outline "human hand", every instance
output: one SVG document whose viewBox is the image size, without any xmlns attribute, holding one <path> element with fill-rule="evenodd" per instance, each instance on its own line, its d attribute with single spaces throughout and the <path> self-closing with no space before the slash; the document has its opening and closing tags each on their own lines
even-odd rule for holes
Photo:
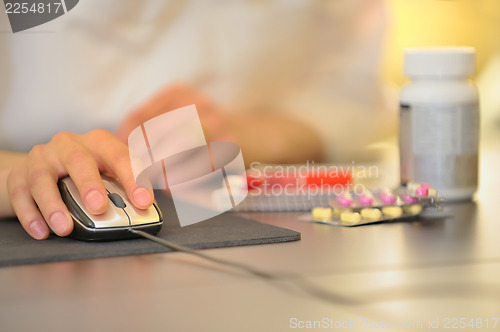
<svg viewBox="0 0 500 332">
<path fill-rule="evenodd" d="M 195 104 L 197 109 L 201 124 L 207 141 L 227 141 L 237 143 L 240 147 L 247 165 L 255 161 L 267 163 L 296 163 L 308 160 L 321 160 L 322 141 L 316 131 L 303 121 L 286 116 L 286 113 L 260 110 L 235 111 L 229 112 L 214 102 L 211 98 L 187 85 L 177 83 L 167 86 L 127 116 L 117 129 L 116 135 L 122 142 L 127 143 L 129 134 L 136 128 L 145 122 L 157 116 L 184 106 Z"/>
<path fill-rule="evenodd" d="M 35 146 L 28 154 L 24 161 L 12 167 L 7 177 L 7 188 L 11 205 L 26 232 L 35 239 L 46 239 L 49 235 L 49 226 L 56 235 L 65 236 L 70 234 L 73 228 L 73 222 L 69 213 L 61 198 L 57 184 L 59 178 L 69 175 L 73 180 L 88 210 L 95 214 L 101 214 L 105 212 L 109 204 L 107 193 L 101 178 L 100 173 L 118 178 L 122 184 L 131 202 L 139 209 L 145 209 L 152 205 L 154 199 L 152 190 L 139 187 L 135 182 L 131 167 L 128 148 L 113 135 L 105 130 L 95 130 L 83 135 L 79 135 L 71 133 L 58 133 L 49 143 Z"/>
<path fill-rule="evenodd" d="M 220 140 L 227 140 L 229 134 L 227 120 L 228 117 L 210 97 L 186 84 L 176 83 L 166 86 L 141 105 L 131 112 L 122 122 L 116 131 L 116 135 L 123 143 L 127 144 L 129 134 L 137 127 L 145 122 L 169 111 L 175 110 L 182 107 L 194 104 L 196 106 L 206 139 L 211 141 Z"/>
</svg>

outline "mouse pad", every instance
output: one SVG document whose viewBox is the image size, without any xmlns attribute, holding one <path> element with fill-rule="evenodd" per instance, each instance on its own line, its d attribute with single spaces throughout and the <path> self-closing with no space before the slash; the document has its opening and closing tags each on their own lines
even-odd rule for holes
<svg viewBox="0 0 500 332">
<path fill-rule="evenodd" d="M 171 250 L 146 239 L 136 239 L 101 242 L 86 242 L 65 238 L 61 238 L 51 234 L 47 240 L 39 241 L 32 239 L 24 230 L 16 218 L 0 219 L 0 266 L 7 266 L 48 262 L 129 255 L 166 252 Z M 164 223 L 162 229 L 157 236 L 175 243 L 197 249 L 286 242 L 300 240 L 300 233 L 271 225 L 263 224 L 254 220 L 244 218 L 229 212 L 199 223 L 184 227 L 180 227 L 172 200 L 161 192 L 156 192 L 155 196 L 164 218 Z"/>
</svg>

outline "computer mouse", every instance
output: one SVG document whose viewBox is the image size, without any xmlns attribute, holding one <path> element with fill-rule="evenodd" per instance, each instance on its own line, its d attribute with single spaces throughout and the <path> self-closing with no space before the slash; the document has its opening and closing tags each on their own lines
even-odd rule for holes
<svg viewBox="0 0 500 332">
<path fill-rule="evenodd" d="M 163 222 L 163 218 L 160 210 L 155 201 L 150 208 L 143 210 L 135 208 L 131 202 L 127 198 L 126 192 L 118 180 L 103 175 L 102 179 L 108 193 L 109 201 L 109 206 L 105 213 L 98 215 L 91 214 L 85 206 L 76 186 L 70 177 L 66 177 L 59 180 L 58 185 L 61 195 L 63 201 L 66 205 L 71 215 L 74 222 L 74 228 L 69 237 L 87 241 L 98 240 L 116 240 L 137 237 L 130 229 L 141 230 L 153 234 L 158 233 L 162 226 Z"/>
</svg>

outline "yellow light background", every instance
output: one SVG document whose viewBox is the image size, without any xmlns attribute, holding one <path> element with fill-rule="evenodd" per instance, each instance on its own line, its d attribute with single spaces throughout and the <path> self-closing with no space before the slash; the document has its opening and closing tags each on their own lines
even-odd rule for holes
<svg viewBox="0 0 500 332">
<path fill-rule="evenodd" d="M 403 54 L 404 48 L 411 47 L 440 46 L 471 46 L 476 48 L 477 56 L 477 74 L 485 66 L 489 58 L 496 52 L 500 52 L 500 0 L 386 0 L 391 14 L 388 31 L 386 52 L 383 68 L 385 78 L 399 86 L 407 80 L 403 73 Z"/>
</svg>

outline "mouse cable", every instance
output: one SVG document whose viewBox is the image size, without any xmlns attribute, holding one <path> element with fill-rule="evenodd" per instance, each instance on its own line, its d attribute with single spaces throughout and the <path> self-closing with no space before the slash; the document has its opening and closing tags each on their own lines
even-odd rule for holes
<svg viewBox="0 0 500 332">
<path fill-rule="evenodd" d="M 335 293 L 327 289 L 310 282 L 303 276 L 299 274 L 290 272 L 284 273 L 273 273 L 258 269 L 249 265 L 233 261 L 223 259 L 211 256 L 185 246 L 179 245 L 155 236 L 140 230 L 129 229 L 130 232 L 150 240 L 170 249 L 174 251 L 187 253 L 212 262 L 218 264 L 230 267 L 239 270 L 268 281 L 284 281 L 281 279 L 285 278 L 299 288 L 316 298 L 318 298 L 334 304 L 342 304 L 355 305 L 360 304 L 360 302 Z"/>
</svg>

